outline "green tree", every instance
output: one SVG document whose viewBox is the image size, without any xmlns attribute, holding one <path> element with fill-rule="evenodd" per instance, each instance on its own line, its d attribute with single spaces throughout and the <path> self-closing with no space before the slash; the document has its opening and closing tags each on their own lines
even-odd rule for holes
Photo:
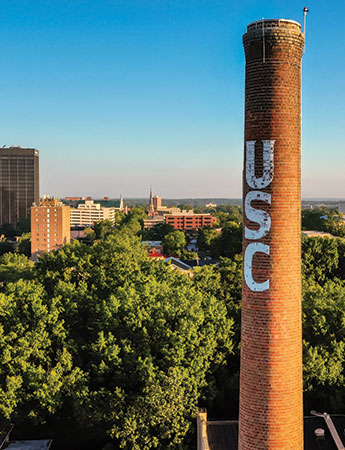
<svg viewBox="0 0 345 450">
<path fill-rule="evenodd" d="M 157 240 L 162 241 L 163 237 L 169 233 L 174 231 L 174 227 L 173 226 L 169 224 L 168 224 L 163 223 L 155 225 L 151 230 L 146 230 L 144 234 L 143 235 L 143 239 L 146 240 Z"/>
<path fill-rule="evenodd" d="M 227 308 L 227 316 L 233 319 L 234 323 L 233 327 L 234 333 L 233 339 L 234 349 L 232 353 L 227 355 L 226 364 L 217 367 L 209 374 L 204 394 L 204 400 L 203 405 L 207 407 L 210 415 L 214 417 L 227 416 L 230 414 L 234 416 L 238 415 L 239 391 L 240 346 L 240 322 L 242 287 L 242 259 L 241 255 L 236 255 L 233 260 L 226 258 L 221 258 L 218 266 L 214 265 L 199 267 L 194 270 L 195 274 L 193 278 L 196 288 L 207 295 L 213 295 L 219 300 L 225 303 Z"/>
<path fill-rule="evenodd" d="M 14 247 L 11 243 L 4 240 L 5 241 L 0 241 L 0 256 L 9 253 L 13 253 L 14 251 Z"/>
<path fill-rule="evenodd" d="M 242 226 L 235 222 L 228 222 L 224 228 L 223 228 L 219 238 L 213 241 L 213 245 L 211 247 L 211 253 L 215 256 L 220 256 L 230 258 L 232 258 L 236 255 L 242 253 L 242 234 L 243 230 Z"/>
<path fill-rule="evenodd" d="M 345 353 L 345 286 L 344 282 L 327 281 L 323 286 L 309 280 L 304 285 L 303 312 L 303 326 L 304 374 L 305 406 L 306 411 L 311 408 L 336 411 L 340 413 L 345 413 L 345 391 L 344 387 Z"/>
<path fill-rule="evenodd" d="M 120 227 L 123 222 L 124 221 L 126 216 L 124 212 L 122 211 L 116 210 L 115 215 L 115 223 L 116 227 Z"/>
<path fill-rule="evenodd" d="M 3 418 L 14 420 L 18 423 L 28 419 L 37 423 L 43 421 L 48 415 L 57 411 L 62 404 L 63 394 L 73 387 L 74 382 L 83 374 L 77 369 L 72 369 L 72 363 L 71 356 L 64 345 L 66 335 L 63 326 L 55 300 L 46 301 L 44 290 L 36 281 L 20 280 L 15 283 L 9 283 L 0 295 L 0 400 L 0 413 Z"/>
<path fill-rule="evenodd" d="M 309 238 L 302 236 L 302 272 L 305 279 L 311 278 L 319 283 L 323 283 L 328 279 L 334 277 L 339 264 L 339 257 L 338 248 L 340 243 L 339 239 L 323 237 L 313 237 Z"/>
<path fill-rule="evenodd" d="M 219 233 L 214 229 L 209 227 L 205 227 L 203 228 L 198 230 L 197 241 L 197 245 L 199 250 L 202 251 L 210 251 L 216 239 L 219 238 Z"/>
<path fill-rule="evenodd" d="M 224 227 L 225 227 L 227 223 L 231 222 L 235 222 L 237 224 L 241 224 L 242 222 L 242 215 L 241 208 L 235 206 L 229 205 L 225 206 L 221 206 L 217 207 L 217 211 L 213 214 L 217 217 L 219 226 L 223 228 Z"/>
<path fill-rule="evenodd" d="M 138 235 L 142 233 L 143 227 L 143 221 L 147 218 L 147 214 L 144 207 L 133 207 L 129 212 L 122 222 L 120 228 L 127 233 Z"/>
<path fill-rule="evenodd" d="M 27 256 L 28 257 L 32 256 L 31 255 L 31 233 L 29 232 L 22 234 L 19 239 L 18 250 L 18 252 Z"/>
<path fill-rule="evenodd" d="M 23 279 L 29 279 L 34 277 L 33 269 L 34 265 L 25 255 L 16 253 L 6 253 L 0 257 L 0 291 L 2 285 L 3 287 L 5 283 L 17 281 L 22 278 Z"/>
<path fill-rule="evenodd" d="M 209 373 L 224 363 L 227 354 L 233 350 L 232 333 L 233 321 L 227 316 L 225 303 L 211 295 L 200 292 L 189 278 L 170 270 L 164 263 L 147 258 L 138 237 L 119 230 L 90 246 L 74 243 L 57 252 L 45 255 L 37 265 L 39 277 L 52 298 L 58 299 L 58 309 L 63 312 L 65 330 L 68 337 L 68 349 L 75 365 L 84 376 L 73 389 L 70 400 L 76 425 L 97 426 L 106 431 L 125 449 L 140 450 L 175 448 L 187 448 L 186 434 L 191 431 L 191 426 L 200 395 L 206 386 Z"/>
<path fill-rule="evenodd" d="M 329 210 L 317 208 L 313 209 L 302 209 L 302 230 L 312 230 L 325 231 L 325 219 L 320 217 L 328 216 Z"/>
<path fill-rule="evenodd" d="M 96 236 L 94 230 L 91 228 L 85 228 L 84 230 L 85 236 L 86 237 L 81 240 L 84 242 L 89 243 L 93 242 L 96 238 Z"/>
<path fill-rule="evenodd" d="M 95 234 L 95 239 L 103 239 L 113 231 L 114 226 L 112 222 L 113 221 L 107 220 L 102 220 L 104 221 L 96 222 L 93 227 L 93 230 Z"/>
<path fill-rule="evenodd" d="M 179 230 L 176 230 L 171 232 L 164 236 L 162 240 L 163 248 L 164 253 L 170 255 L 177 256 L 181 256 L 181 255 L 187 244 L 186 237 L 184 232 Z"/>
<path fill-rule="evenodd" d="M 326 231 L 335 236 L 345 237 L 345 223 L 341 214 L 340 212 L 340 214 L 331 216 L 329 218 L 325 223 L 324 227 L 325 231 Z"/>
</svg>

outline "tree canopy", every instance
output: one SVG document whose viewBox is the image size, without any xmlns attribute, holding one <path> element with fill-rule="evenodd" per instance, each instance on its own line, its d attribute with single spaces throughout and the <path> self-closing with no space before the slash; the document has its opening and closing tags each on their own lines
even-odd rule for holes
<svg viewBox="0 0 345 450">
<path fill-rule="evenodd" d="M 111 439 L 115 448 L 139 450 L 191 448 L 194 416 L 198 405 L 205 405 L 213 417 L 236 416 L 238 404 L 242 270 L 241 244 L 242 226 L 235 222 L 227 223 L 221 234 L 213 229 L 199 230 L 198 241 L 205 246 L 218 248 L 219 264 L 195 268 L 193 279 L 180 274 L 163 262 L 147 258 L 146 251 L 141 244 L 141 222 L 144 212 L 135 210 L 116 227 L 103 224 L 94 230 L 88 245 L 74 242 L 57 251 L 44 255 L 35 265 L 22 254 L 5 254 L 0 259 L 0 416 L 20 423 L 68 423 L 82 441 L 94 436 Z M 345 363 L 345 240 L 338 238 L 304 238 L 302 242 L 304 387 L 306 412 L 312 408 L 345 414 L 345 390 L 344 385 Z M 165 236 L 172 252 L 184 251 L 186 243 L 185 233 L 173 230 Z"/>
<path fill-rule="evenodd" d="M 206 388 L 208 377 L 216 368 L 225 364 L 228 355 L 233 352 L 234 320 L 228 316 L 226 303 L 198 289 L 193 280 L 172 270 L 162 262 L 149 260 L 136 235 L 126 229 L 115 230 L 89 245 L 74 242 L 60 250 L 44 255 L 35 266 L 23 264 L 23 255 L 15 255 L 18 260 L 2 257 L 0 269 L 7 273 L 1 266 L 22 265 L 27 274 L 25 280 L 18 271 L 1 289 L 1 362 L 0 367 L 2 416 L 18 422 L 30 420 L 42 422 L 53 416 L 62 417 L 68 413 L 69 420 L 78 430 L 99 429 L 122 448 L 136 450 L 186 448 L 200 397 Z"/>
<path fill-rule="evenodd" d="M 183 251 L 186 247 L 187 243 L 186 237 L 184 232 L 179 230 L 174 230 L 165 235 L 162 240 L 163 248 L 165 254 L 176 256 L 182 256 Z"/>
</svg>

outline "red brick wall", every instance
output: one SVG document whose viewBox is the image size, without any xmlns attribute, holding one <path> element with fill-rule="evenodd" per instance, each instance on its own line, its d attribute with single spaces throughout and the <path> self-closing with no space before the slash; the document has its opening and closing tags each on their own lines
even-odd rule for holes
<svg viewBox="0 0 345 450">
<path fill-rule="evenodd" d="M 70 210 L 69 206 L 60 206 L 48 203 L 47 206 L 35 206 L 31 207 L 31 251 L 33 259 L 37 259 L 37 256 L 48 251 L 53 251 L 58 249 L 70 242 Z"/>
<path fill-rule="evenodd" d="M 180 230 L 191 230 L 208 226 L 212 226 L 217 222 L 216 218 L 210 215 L 196 215 L 192 214 L 186 215 L 180 215 L 165 215 L 165 223 L 172 225 L 175 229 Z"/>
<path fill-rule="evenodd" d="M 300 179 L 301 101 L 301 62 L 304 40 L 298 24 L 287 21 L 264 21 L 264 40 L 261 21 L 248 26 L 247 32 L 243 37 L 246 61 L 245 128 L 245 155 L 243 188 L 244 210 L 244 226 L 248 229 L 244 233 L 243 251 L 245 260 L 243 289 L 240 394 L 239 450 L 303 450 L 301 304 Z"/>
</svg>

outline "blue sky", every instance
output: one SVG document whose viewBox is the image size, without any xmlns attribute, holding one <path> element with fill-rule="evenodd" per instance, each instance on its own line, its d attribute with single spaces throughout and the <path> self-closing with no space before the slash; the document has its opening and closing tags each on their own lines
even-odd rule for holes
<svg viewBox="0 0 345 450">
<path fill-rule="evenodd" d="M 0 125 L 1 145 L 33 146 L 40 150 L 41 178 L 41 194 L 68 195 L 118 196 L 121 191 L 128 197 L 146 197 L 151 183 L 156 193 L 165 197 L 240 197 L 243 147 L 244 59 L 242 37 L 248 23 L 263 18 L 286 18 L 302 21 L 302 11 L 305 4 L 310 10 L 307 25 L 306 52 L 303 63 L 303 120 L 302 193 L 304 197 L 345 197 L 345 70 L 343 21 L 345 17 L 345 1 L 339 0 L 331 3 L 319 0 L 302 1 L 206 0 L 0 0 L 0 51 L 2 66 L 0 77 L 1 116 Z"/>
</svg>

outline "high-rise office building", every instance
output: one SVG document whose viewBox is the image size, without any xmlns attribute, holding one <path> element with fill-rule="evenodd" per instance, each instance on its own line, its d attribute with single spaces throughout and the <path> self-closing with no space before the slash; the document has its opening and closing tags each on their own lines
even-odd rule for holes
<svg viewBox="0 0 345 450">
<path fill-rule="evenodd" d="M 8 148 L 0 148 L 0 225 L 7 224 L 15 225 L 21 220 L 29 217 L 31 204 L 39 201 L 39 151 L 33 148 L 10 147 Z"/>
<path fill-rule="evenodd" d="M 70 242 L 70 207 L 65 205 L 57 199 L 46 197 L 37 204 L 34 204 L 31 208 L 31 251 L 33 260 L 37 260 L 38 256 L 46 252 L 49 252 L 61 248 L 66 244 Z"/>
</svg>

